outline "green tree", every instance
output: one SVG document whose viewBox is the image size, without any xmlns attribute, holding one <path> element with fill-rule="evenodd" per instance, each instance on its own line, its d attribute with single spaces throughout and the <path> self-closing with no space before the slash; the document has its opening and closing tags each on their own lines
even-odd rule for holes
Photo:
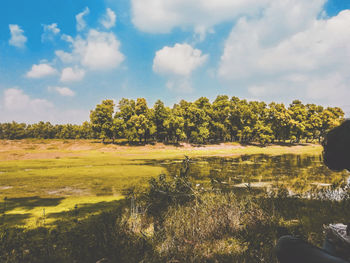
<svg viewBox="0 0 350 263">
<path fill-rule="evenodd" d="M 45 122 L 41 121 L 39 122 L 28 126 L 27 131 L 28 137 L 34 138 L 45 139 L 55 138 L 56 137 L 57 129 L 49 122 Z"/>
<path fill-rule="evenodd" d="M 102 141 L 104 142 L 106 138 L 113 138 L 113 118 L 114 108 L 115 104 L 114 104 L 113 100 L 103 100 L 102 103 L 97 105 L 95 109 L 90 112 L 90 120 L 92 127 L 93 130 Z"/>
<path fill-rule="evenodd" d="M 304 104 L 299 100 L 294 100 L 287 109 L 284 104 L 272 102 L 268 106 L 263 102 L 242 100 L 237 97 L 230 98 L 225 95 L 219 95 L 212 104 L 207 97 L 201 97 L 192 103 L 182 100 L 171 108 L 165 106 L 161 99 L 155 103 L 153 108 L 148 108 L 146 99 L 140 97 L 136 101 L 124 98 L 118 102 L 118 110 L 114 115 L 114 104 L 112 100 L 104 100 L 90 112 L 90 123 L 85 121 L 82 125 L 62 124 L 53 125 L 49 122 L 40 122 L 28 125 L 16 122 L 0 124 L 0 139 L 40 138 L 45 139 L 53 138 L 72 139 L 79 139 L 100 138 L 103 142 L 107 139 L 127 138 L 129 142 L 135 141 L 146 142 L 151 140 L 179 142 L 185 140 L 189 142 L 198 143 L 232 141 L 249 142 L 253 141 L 265 144 L 276 141 L 284 141 L 299 142 L 304 139 L 308 142 L 312 140 L 321 140 L 329 130 L 341 123 L 344 118 L 344 112 L 338 107 L 329 107 L 325 109 L 321 106 L 313 104 Z"/>
<path fill-rule="evenodd" d="M 336 108 L 327 107 L 320 115 L 321 121 L 322 119 L 322 124 L 320 128 L 320 136 L 319 140 L 321 140 L 321 138 L 324 138 L 327 132 L 331 129 L 339 125 L 344 119 L 344 113 L 341 108 L 335 107 Z"/>
<path fill-rule="evenodd" d="M 145 115 L 145 116 L 147 115 L 149 110 L 147 104 L 146 99 L 144 98 L 137 98 L 136 104 L 135 107 L 135 114 L 138 115 Z"/>
<path fill-rule="evenodd" d="M 225 141 L 230 140 L 229 127 L 230 127 L 229 120 L 230 108 L 230 104 L 229 97 L 225 95 L 220 95 L 215 99 L 212 105 L 211 120 L 209 126 L 210 134 L 211 132 L 210 138 L 211 138 L 215 141 Z"/>
<path fill-rule="evenodd" d="M 154 122 L 156 130 L 156 137 L 157 141 L 165 141 L 165 140 L 167 136 L 167 128 L 166 128 L 165 124 L 169 118 L 171 114 L 171 110 L 167 107 L 166 108 L 164 104 L 161 100 L 157 100 L 153 107 L 154 113 Z"/>
<path fill-rule="evenodd" d="M 134 115 L 136 114 L 135 111 L 135 100 L 123 98 L 119 101 L 118 106 L 119 111 L 115 113 L 115 118 L 121 118 L 123 119 L 125 123 Z"/>
<path fill-rule="evenodd" d="M 209 136 L 209 129 L 208 129 L 210 118 L 207 113 L 208 108 L 210 104 L 208 102 L 207 98 L 200 98 L 194 103 L 187 102 L 182 99 L 179 104 L 175 106 L 176 110 L 176 114 L 182 116 L 184 120 L 184 131 L 187 139 L 192 142 L 197 143 L 205 143 Z"/>
<path fill-rule="evenodd" d="M 274 135 L 270 125 L 267 125 L 264 121 L 260 120 L 258 120 L 254 128 L 254 131 L 256 135 L 256 139 L 261 145 L 265 145 L 272 142 L 274 139 Z"/>
<path fill-rule="evenodd" d="M 92 128 L 89 122 L 85 121 L 84 123 L 83 121 L 83 124 L 79 126 L 79 138 L 82 139 L 92 139 L 93 137 L 93 133 Z"/>
<path fill-rule="evenodd" d="M 305 125 L 306 124 L 307 110 L 300 100 L 295 100 L 290 104 L 289 109 L 291 117 L 290 125 L 291 129 L 291 135 L 290 137 L 291 141 L 301 142 L 300 141 L 302 137 L 304 137 L 306 128 Z"/>
<path fill-rule="evenodd" d="M 12 123 L 5 123 L 1 125 L 0 132 L 0 138 L 3 139 L 8 139 L 12 140 L 17 139 L 22 139 L 26 137 L 26 124 L 22 123 L 18 123 L 13 121 Z"/>
<path fill-rule="evenodd" d="M 139 142 L 143 142 L 142 141 L 146 142 L 150 135 L 152 135 L 155 131 L 155 127 L 152 123 L 145 115 L 141 114 L 141 115 L 133 115 L 127 123 L 127 128 L 126 135 L 128 139 L 128 141 L 132 142 L 133 141 L 139 140 Z"/>
<path fill-rule="evenodd" d="M 268 143 L 266 142 L 271 142 L 272 138 L 269 133 L 270 133 L 271 129 L 269 125 L 266 121 L 266 119 L 268 115 L 268 111 L 267 106 L 265 102 L 254 101 L 250 101 L 249 104 L 250 114 L 250 118 L 248 123 L 249 127 L 253 130 L 251 136 L 248 140 L 256 140 L 260 142 L 265 141 L 267 141 L 262 144 Z M 264 137 L 265 139 L 263 140 L 260 138 Z"/>
<path fill-rule="evenodd" d="M 253 135 L 253 124 L 252 126 L 253 114 L 252 110 L 250 107 L 251 105 L 245 100 L 241 100 L 236 97 L 232 97 L 231 102 L 229 116 L 230 130 L 231 140 L 239 141 L 242 142 L 246 142 L 250 141 Z"/>
<path fill-rule="evenodd" d="M 290 133 L 291 128 L 290 127 L 291 116 L 288 110 L 283 103 L 277 103 L 273 102 L 269 104 L 269 106 L 267 119 L 267 123 L 269 123 L 274 134 L 274 138 L 279 141 L 284 141 L 288 139 L 289 139 Z"/>
<path fill-rule="evenodd" d="M 307 141 L 312 140 L 319 139 L 321 134 L 320 135 L 320 130 L 322 126 L 322 122 L 321 115 L 323 111 L 323 107 L 322 106 L 318 106 L 314 104 L 307 104 L 306 106 L 307 112 L 307 116 L 305 122 L 305 136 Z"/>
<path fill-rule="evenodd" d="M 123 137 L 125 133 L 126 125 L 126 124 L 122 118 L 114 118 L 113 120 L 112 131 L 113 143 L 115 139 L 118 139 Z"/>
<path fill-rule="evenodd" d="M 174 114 L 171 115 L 171 116 L 164 121 L 164 126 L 166 130 L 167 134 L 168 137 L 170 141 L 175 141 L 173 142 L 177 143 L 183 140 L 186 140 L 186 135 L 184 131 L 184 124 L 185 122 L 183 117 L 182 116 L 178 116 Z"/>
</svg>

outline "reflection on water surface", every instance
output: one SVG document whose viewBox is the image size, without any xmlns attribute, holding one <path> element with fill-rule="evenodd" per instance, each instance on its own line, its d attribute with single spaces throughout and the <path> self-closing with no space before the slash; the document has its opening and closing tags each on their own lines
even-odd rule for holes
<svg viewBox="0 0 350 263">
<path fill-rule="evenodd" d="M 342 172 L 334 172 L 328 169 L 322 162 L 322 156 L 306 155 L 297 155 L 290 154 L 286 155 L 275 156 L 261 155 L 247 155 L 234 158 L 222 157 L 206 157 L 193 159 L 189 172 L 192 177 L 204 184 L 209 184 L 211 180 L 226 188 L 260 188 L 266 190 L 284 187 L 288 189 L 291 194 L 302 194 L 319 189 L 332 188 L 332 190 L 343 187 L 347 184 L 349 175 L 346 171 Z M 181 166 L 181 160 L 169 160 L 160 162 L 160 165 L 166 168 L 169 174 L 177 174 Z"/>
</svg>

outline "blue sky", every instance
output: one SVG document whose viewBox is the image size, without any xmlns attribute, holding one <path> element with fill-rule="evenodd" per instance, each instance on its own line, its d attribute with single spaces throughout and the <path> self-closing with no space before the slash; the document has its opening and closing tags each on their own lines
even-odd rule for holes
<svg viewBox="0 0 350 263">
<path fill-rule="evenodd" d="M 0 122 L 15 121 L 31 123 L 41 120 L 57 123 L 80 123 L 89 118 L 89 111 L 103 99 L 109 98 L 113 99 L 145 97 L 151 107 L 158 98 L 170 106 L 181 99 L 192 100 L 204 95 L 212 100 L 220 93 L 252 100 L 275 101 L 289 104 L 296 97 L 306 103 L 315 103 L 327 106 L 340 106 L 350 116 L 350 9 L 350 0 L 292 0 L 286 1 L 270 0 L 118 0 L 97 1 L 93 0 L 38 0 L 34 2 L 23 0 L 2 1 L 0 8 Z"/>
</svg>

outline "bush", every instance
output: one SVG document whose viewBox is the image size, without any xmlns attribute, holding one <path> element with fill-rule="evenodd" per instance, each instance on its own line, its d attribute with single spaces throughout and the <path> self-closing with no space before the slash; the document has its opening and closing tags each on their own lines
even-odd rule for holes
<svg viewBox="0 0 350 263">
<path fill-rule="evenodd" d="M 271 260 L 271 254 L 274 238 L 274 233 L 271 227 L 270 218 L 259 208 L 249 200 L 238 200 L 233 193 L 207 193 L 200 196 L 195 200 L 185 206 L 175 206 L 170 209 L 164 221 L 163 239 L 159 239 L 155 246 L 161 257 L 164 262 L 171 260 L 175 262 L 256 262 L 257 257 Z M 257 242 L 259 246 L 264 241 L 269 243 L 265 249 L 257 249 Z M 265 254 L 259 255 L 263 250 Z M 249 257 L 252 261 L 248 261 Z"/>
</svg>

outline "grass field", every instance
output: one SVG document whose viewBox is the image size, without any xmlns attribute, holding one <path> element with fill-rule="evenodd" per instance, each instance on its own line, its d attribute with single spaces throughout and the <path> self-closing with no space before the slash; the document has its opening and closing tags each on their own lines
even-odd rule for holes
<svg viewBox="0 0 350 263">
<path fill-rule="evenodd" d="M 234 143 L 196 147 L 185 144 L 181 146 L 168 146 L 161 144 L 141 146 L 124 146 L 108 144 L 102 144 L 96 141 L 78 140 L 22 140 L 20 141 L 0 141 L 0 211 L 2 215 L 1 223 L 11 225 L 25 225 L 29 227 L 33 227 L 43 224 L 53 224 L 57 220 L 67 217 L 84 217 L 115 205 L 128 189 L 135 187 L 140 188 L 145 187 L 150 177 L 165 172 L 163 168 L 147 164 L 150 160 L 173 159 L 180 159 L 187 155 L 191 157 L 210 156 L 236 156 L 246 154 L 264 154 L 275 155 L 291 153 L 296 154 L 321 154 L 322 146 L 312 144 L 291 146 L 281 146 L 275 145 L 266 147 L 250 146 L 244 146 Z"/>
</svg>

